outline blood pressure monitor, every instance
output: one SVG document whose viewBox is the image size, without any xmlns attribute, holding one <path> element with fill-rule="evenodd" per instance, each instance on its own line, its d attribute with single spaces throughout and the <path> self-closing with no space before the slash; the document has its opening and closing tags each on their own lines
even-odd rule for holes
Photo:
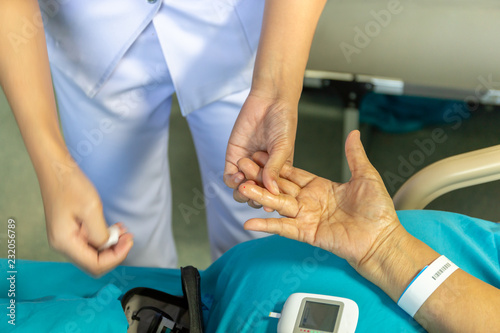
<svg viewBox="0 0 500 333">
<path fill-rule="evenodd" d="M 282 310 L 278 325 L 278 333 L 354 333 L 356 328 L 359 315 L 359 310 L 357 304 L 353 301 L 349 299 L 331 296 L 302 293 L 294 293 L 286 301 Z"/>
</svg>

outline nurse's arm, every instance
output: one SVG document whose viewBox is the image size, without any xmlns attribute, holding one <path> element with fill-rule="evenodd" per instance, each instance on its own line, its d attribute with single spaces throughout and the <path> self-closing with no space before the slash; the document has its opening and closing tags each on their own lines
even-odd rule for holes
<svg viewBox="0 0 500 333">
<path fill-rule="evenodd" d="M 262 30 L 257 55 L 252 84 L 251 94 L 256 96 L 272 94 L 273 99 L 284 102 L 282 109 L 285 116 L 290 119 L 284 119 L 278 126 L 287 128 L 286 122 L 296 123 L 297 106 L 302 90 L 304 74 L 314 33 L 320 16 L 327 0 L 266 0 Z M 264 183 L 268 189 L 273 189 L 272 182 L 278 178 L 280 170 L 285 162 L 293 160 L 293 150 L 296 128 L 290 124 L 288 136 L 287 144 L 292 146 L 282 149 L 273 146 L 270 151 L 271 159 L 264 169 Z"/>
<path fill-rule="evenodd" d="M 252 93 L 265 95 L 294 102 L 298 102 L 302 91 L 303 79 L 313 37 L 320 16 L 327 0 L 266 0 L 262 30 L 257 55 L 252 86 Z"/>
<path fill-rule="evenodd" d="M 270 158 L 264 169 L 263 183 L 272 193 L 277 194 L 278 189 L 275 183 L 279 177 L 279 173 L 286 162 L 292 163 L 297 121 L 298 102 L 301 94 L 304 74 L 315 29 L 326 0 L 266 0 L 262 30 L 256 60 L 250 94 L 242 109 L 233 129 L 227 149 L 224 179 L 229 187 L 236 189 L 243 179 L 243 175 L 237 170 L 237 161 L 244 157 L 249 157 L 257 151 L 269 152 Z M 235 190 L 235 200 L 242 202 L 249 200 Z"/>
<path fill-rule="evenodd" d="M 70 155 L 63 139 L 59 126 L 46 46 L 44 31 L 39 6 L 37 0 L 0 0 L 0 84 L 7 98 L 15 117 L 39 181 L 45 212 L 49 242 L 53 247 L 62 252 L 87 271 L 98 274 L 110 269 L 123 260 L 131 247 L 130 236 L 123 236 L 121 242 L 113 249 L 99 253 L 95 248 L 105 243 L 108 237 L 107 227 L 103 217 L 100 198 L 93 186 L 81 171 Z"/>
</svg>

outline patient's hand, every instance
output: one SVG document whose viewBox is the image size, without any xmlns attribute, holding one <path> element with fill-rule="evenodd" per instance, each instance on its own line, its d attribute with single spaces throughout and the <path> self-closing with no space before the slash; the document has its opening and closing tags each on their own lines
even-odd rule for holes
<svg viewBox="0 0 500 333">
<path fill-rule="evenodd" d="M 350 133 L 346 143 L 346 154 L 353 178 L 347 183 L 341 185 L 287 165 L 282 171 L 278 183 L 282 194 L 274 196 L 261 186 L 261 169 L 267 159 L 267 153 L 254 154 L 253 160 L 243 159 L 237 164 L 249 181 L 239 186 L 239 190 L 247 197 L 277 211 L 286 217 L 282 218 L 252 219 L 246 222 L 245 229 L 270 232 L 318 246 L 346 259 L 360 274 L 379 287 L 396 302 L 417 273 L 440 256 L 433 249 L 407 232 L 399 222 L 391 200 L 378 173 L 369 162 L 359 139 L 359 131 Z M 423 304 L 414 317 L 428 332 L 444 332 L 499 331 L 500 323 L 497 313 L 500 306 L 500 290 L 460 270 L 456 270 Z"/>
<path fill-rule="evenodd" d="M 247 159 L 240 160 L 239 167 L 250 181 L 239 186 L 239 190 L 242 194 L 266 207 L 277 210 L 285 218 L 251 219 L 244 224 L 246 229 L 277 234 L 323 248 L 345 259 L 356 269 L 372 256 L 377 249 L 394 230 L 401 228 L 391 199 L 379 174 L 370 163 L 361 144 L 359 131 L 353 131 L 346 140 L 346 154 L 352 175 L 351 181 L 344 184 L 336 183 L 285 164 L 278 183 L 281 195 L 274 195 L 261 186 L 261 169 L 267 159 L 267 153 L 256 153 L 253 157 L 254 161 Z"/>
</svg>

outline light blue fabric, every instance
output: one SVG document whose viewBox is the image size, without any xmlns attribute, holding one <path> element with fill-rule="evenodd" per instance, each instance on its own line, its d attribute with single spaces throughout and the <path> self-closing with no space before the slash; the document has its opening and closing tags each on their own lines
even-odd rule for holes
<svg viewBox="0 0 500 333">
<path fill-rule="evenodd" d="M 126 332 L 127 324 L 119 299 L 127 290 L 141 286 L 149 287 L 165 291 L 172 294 L 181 295 L 182 289 L 179 270 L 173 269 L 144 268 L 134 267 L 119 267 L 99 279 L 94 279 L 71 264 L 66 263 L 39 262 L 20 260 L 16 260 L 15 287 L 15 327 L 7 322 L 11 319 L 5 315 L 11 310 L 5 308 L 10 305 L 10 299 L 7 294 L 10 287 L 7 260 L 1 258 L 0 263 L 1 278 L 0 283 L 0 307 L 1 311 L 0 332 L 48 332 L 52 333 L 107 332 Z"/>
<path fill-rule="evenodd" d="M 61 294 L 53 297 L 46 297 L 31 301 L 25 301 L 17 303 L 15 321 L 11 320 L 15 318 L 8 317 L 7 323 L 10 327 L 6 330 L 2 329 L 2 333 L 11 330 L 15 332 L 83 332 L 87 331 L 106 332 L 125 332 L 127 328 L 127 323 L 120 305 L 116 300 L 120 296 L 121 292 L 115 285 L 109 284 L 104 287 L 96 294 L 90 297 L 84 298 Z M 12 321 L 15 325 L 11 325 L 8 321 Z"/>
<path fill-rule="evenodd" d="M 207 332 L 276 332 L 277 319 L 267 318 L 269 311 L 280 311 L 285 300 L 292 292 L 318 293 L 350 298 L 357 302 L 360 310 L 360 318 L 356 332 L 423 332 L 422 328 L 377 287 L 363 279 L 343 260 L 327 252 L 308 245 L 276 236 L 240 244 L 228 252 L 202 273 L 202 300 L 205 305 L 204 314 Z M 176 295 L 182 294 L 179 271 L 147 268 L 120 267 L 98 280 L 91 278 L 70 264 L 18 261 L 16 280 L 16 332 L 31 332 L 35 326 L 37 332 L 125 332 L 126 322 L 118 300 L 110 300 L 110 295 L 116 295 L 137 286 L 151 287 Z M 454 262 L 462 269 L 500 289 L 500 224 L 476 219 L 452 213 L 428 211 L 404 211 L 398 213 L 401 221 L 408 231 Z M 6 296 L 9 284 L 5 277 L 0 281 L 0 308 L 5 310 L 9 300 Z M 11 332 L 13 327 L 7 324 L 6 316 L 2 314 L 3 319 L 0 323 L 0 332 Z M 7 271 L 6 260 L 1 260 L 2 273 Z"/>
<path fill-rule="evenodd" d="M 342 259 L 303 243 L 299 243 L 280 237 L 272 237 L 265 239 L 244 243 L 234 248 L 204 272 L 203 281 L 213 289 L 214 300 L 207 322 L 208 332 L 265 332 L 276 332 L 277 320 L 266 317 L 270 311 L 281 311 L 283 303 L 291 293 L 300 292 L 325 294 L 353 299 L 359 305 L 360 317 L 356 332 L 419 332 L 424 331 L 419 324 L 398 307 L 390 298 L 377 287 L 364 279 Z M 500 266 L 499 262 L 500 236 L 500 224 L 476 219 L 451 213 L 428 211 L 402 211 L 398 213 L 402 223 L 409 232 L 429 245 L 438 252 L 446 256 L 461 268 L 473 275 L 500 289 Z"/>
</svg>

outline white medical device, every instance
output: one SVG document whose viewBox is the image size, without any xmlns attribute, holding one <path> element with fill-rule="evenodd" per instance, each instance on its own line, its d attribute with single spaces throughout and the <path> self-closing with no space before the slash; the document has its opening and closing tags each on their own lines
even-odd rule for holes
<svg viewBox="0 0 500 333">
<path fill-rule="evenodd" d="M 354 333 L 356 328 L 359 315 L 359 310 L 357 304 L 352 300 L 344 298 L 324 295 L 301 293 L 294 293 L 285 301 L 281 315 L 272 312 L 270 316 L 276 317 L 280 318 L 278 325 L 278 333 Z"/>
</svg>

